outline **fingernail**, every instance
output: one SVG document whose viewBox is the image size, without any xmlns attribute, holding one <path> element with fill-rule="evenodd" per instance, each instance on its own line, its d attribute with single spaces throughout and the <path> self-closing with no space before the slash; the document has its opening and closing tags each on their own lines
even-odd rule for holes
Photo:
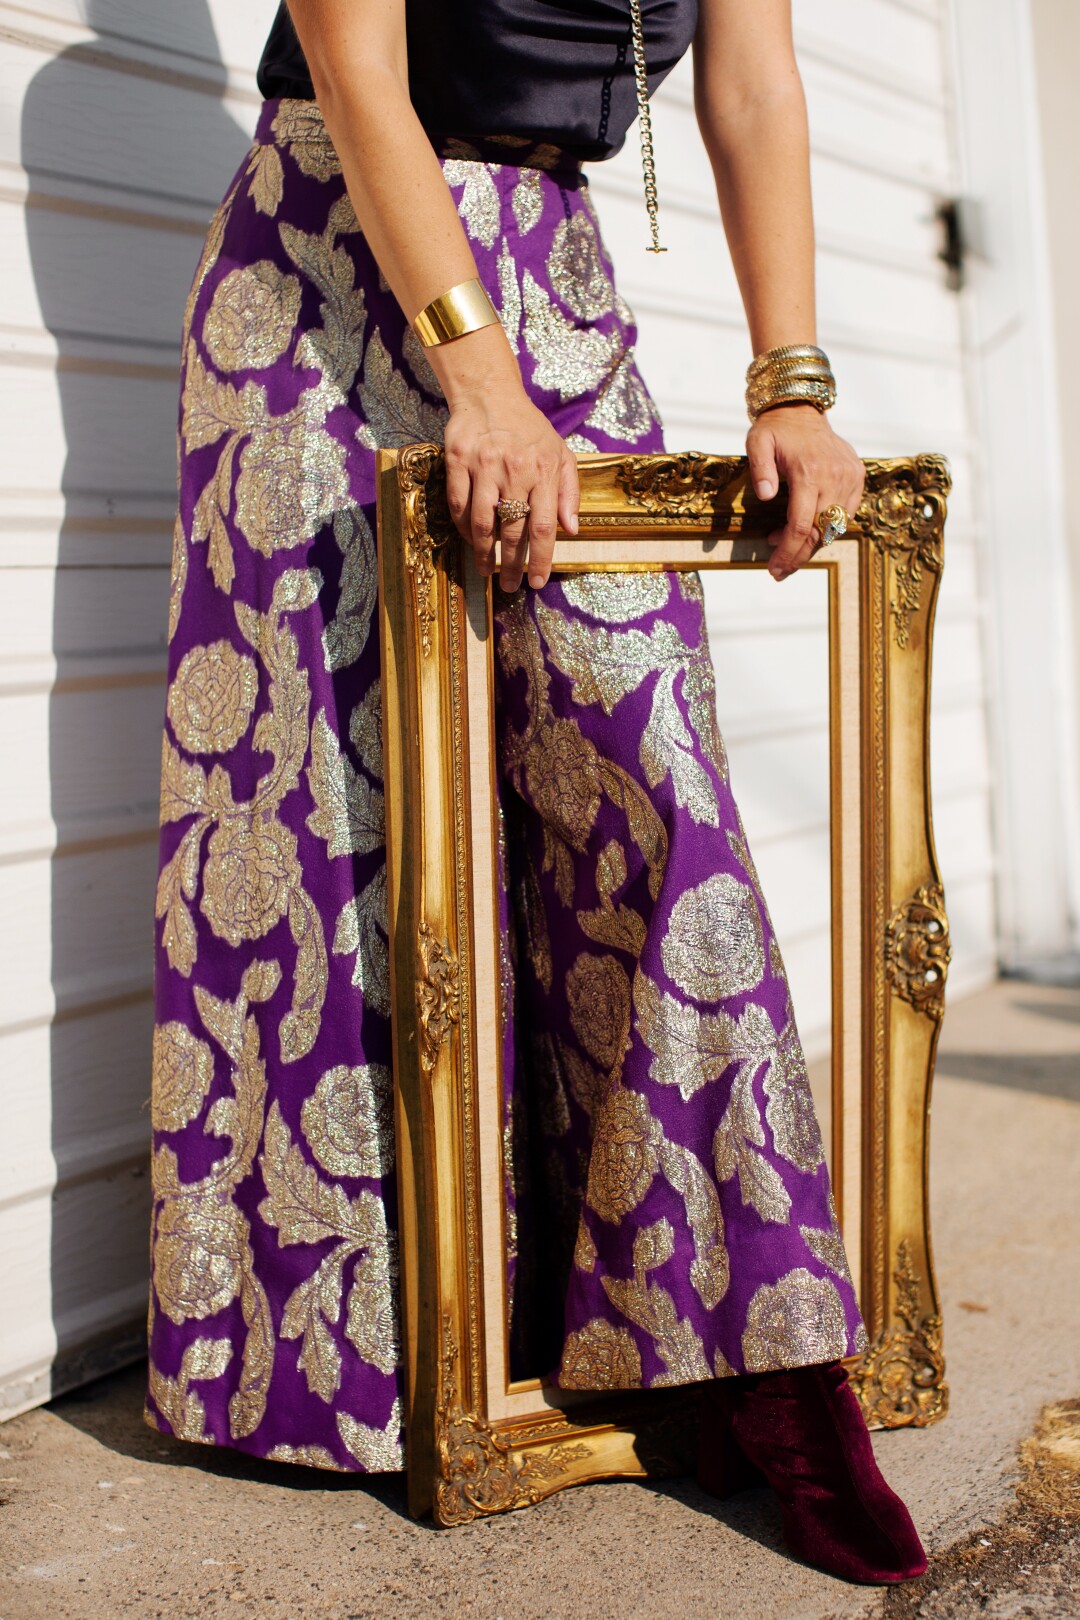
<svg viewBox="0 0 1080 1620">
<path fill-rule="evenodd" d="M 764 480 L 755 485 L 755 492 L 758 498 L 762 500 L 768 500 L 772 498 L 777 491 L 772 481 Z"/>
<path fill-rule="evenodd" d="M 529 575 L 529 584 L 534 588 L 541 588 L 545 582 L 542 574 L 534 573 Z"/>
<path fill-rule="evenodd" d="M 566 527 L 568 532 L 573 535 L 577 535 L 578 531 L 578 518 L 576 514 L 571 514 L 568 520 Z"/>
</svg>

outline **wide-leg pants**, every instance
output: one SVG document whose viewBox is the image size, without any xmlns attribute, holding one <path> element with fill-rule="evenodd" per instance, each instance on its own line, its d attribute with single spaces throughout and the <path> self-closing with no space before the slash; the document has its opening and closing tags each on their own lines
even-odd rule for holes
<svg viewBox="0 0 1080 1620">
<path fill-rule="evenodd" d="M 335 154 L 314 103 L 267 102 L 253 144 L 210 227 L 184 317 L 178 505 L 171 579 L 168 684 L 163 738 L 153 1061 L 154 1191 L 148 1421 L 176 1436 L 331 1468 L 375 1471 L 402 1466 L 400 1372 L 373 451 L 441 436 L 447 412 L 436 381 L 360 233 Z M 496 591 L 497 711 L 509 1265 L 515 1361 L 570 1388 L 649 1387 L 834 1359 L 866 1342 L 836 1220 L 785 971 L 728 778 L 697 574 L 556 575 L 540 590 Z M 444 148 L 442 167 L 531 396 L 574 449 L 659 451 L 658 415 L 635 367 L 633 317 L 616 290 L 582 171 L 552 147 Z"/>
</svg>

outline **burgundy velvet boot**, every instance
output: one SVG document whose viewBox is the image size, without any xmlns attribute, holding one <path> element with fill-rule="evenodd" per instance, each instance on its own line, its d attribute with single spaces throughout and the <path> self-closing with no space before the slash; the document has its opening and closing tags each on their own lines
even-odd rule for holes
<svg viewBox="0 0 1080 1620">
<path fill-rule="evenodd" d="M 765 1479 L 780 1499 L 785 1540 L 790 1551 L 808 1563 L 846 1580 L 866 1584 L 886 1584 L 914 1578 L 925 1572 L 927 1560 L 909 1513 L 879 1472 L 861 1409 L 840 1362 L 717 1380 L 704 1402 L 698 1483 L 720 1496 Z M 741 1467 L 734 1453 L 742 1452 Z"/>
</svg>

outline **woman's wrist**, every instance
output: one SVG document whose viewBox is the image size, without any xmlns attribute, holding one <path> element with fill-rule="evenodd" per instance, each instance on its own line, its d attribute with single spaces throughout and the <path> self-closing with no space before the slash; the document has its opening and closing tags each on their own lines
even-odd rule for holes
<svg viewBox="0 0 1080 1620">
<path fill-rule="evenodd" d="M 424 351 L 437 376 L 450 409 L 455 410 L 481 399 L 503 396 L 516 399 L 524 392 L 519 366 L 501 325 L 490 325 Z"/>
</svg>

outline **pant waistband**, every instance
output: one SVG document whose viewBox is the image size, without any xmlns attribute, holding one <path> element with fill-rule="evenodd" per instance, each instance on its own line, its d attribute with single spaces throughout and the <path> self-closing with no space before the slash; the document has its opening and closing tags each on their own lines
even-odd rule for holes
<svg viewBox="0 0 1080 1620">
<path fill-rule="evenodd" d="M 449 134 L 442 135 L 429 133 L 428 137 L 439 158 L 535 168 L 557 175 L 564 180 L 578 178 L 579 183 L 584 180 L 581 157 L 552 143 L 515 135 L 495 134 L 463 137 Z M 256 139 L 267 145 L 277 141 L 333 152 L 332 143 L 315 100 L 275 96 L 265 101 L 259 116 Z"/>
</svg>

